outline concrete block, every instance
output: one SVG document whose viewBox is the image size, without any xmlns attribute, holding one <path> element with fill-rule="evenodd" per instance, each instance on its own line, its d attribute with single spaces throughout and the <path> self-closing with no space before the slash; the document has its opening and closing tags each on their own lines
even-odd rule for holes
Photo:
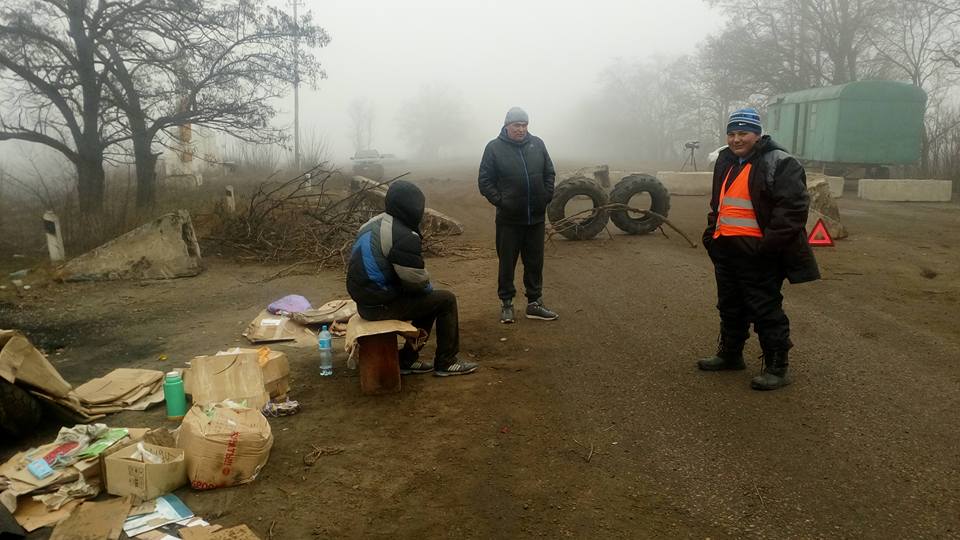
<svg viewBox="0 0 960 540">
<path fill-rule="evenodd" d="M 843 194 L 845 181 L 843 177 L 835 176 L 827 176 L 815 173 L 808 173 L 807 180 L 808 189 L 820 182 L 825 182 L 828 184 L 831 196 L 835 199 L 841 198 Z"/>
<path fill-rule="evenodd" d="M 712 191 L 712 185 L 713 173 L 708 171 L 696 172 L 658 171 L 655 176 L 667 187 L 671 195 L 710 195 Z"/>
<path fill-rule="evenodd" d="M 130 279 L 165 279 L 198 275 L 202 271 L 200 250 L 189 214 L 185 209 L 160 217 L 109 242 L 69 261 L 58 270 L 58 278 L 65 281 L 76 281 Z"/>
<path fill-rule="evenodd" d="M 464 230 L 462 223 L 447 215 L 428 207 L 424 209 L 424 214 L 421 224 L 421 231 L 430 234 L 456 235 L 462 234 Z M 379 210 L 385 207 L 386 186 L 362 176 L 353 176 L 350 189 L 354 192 L 363 192 L 363 196 L 367 202 Z"/>
<path fill-rule="evenodd" d="M 858 197 L 865 200 L 886 201 L 934 202 L 950 202 L 952 194 L 952 183 L 948 180 L 918 179 L 860 179 L 858 189 Z"/>
</svg>

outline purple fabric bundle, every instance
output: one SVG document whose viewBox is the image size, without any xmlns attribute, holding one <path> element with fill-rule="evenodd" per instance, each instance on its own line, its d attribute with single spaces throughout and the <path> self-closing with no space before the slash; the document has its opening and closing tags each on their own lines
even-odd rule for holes
<svg viewBox="0 0 960 540">
<path fill-rule="evenodd" d="M 278 314 L 297 313 L 311 309 L 311 304 L 305 297 L 298 295 L 288 295 L 269 304 L 267 309 L 270 314 Z"/>
</svg>

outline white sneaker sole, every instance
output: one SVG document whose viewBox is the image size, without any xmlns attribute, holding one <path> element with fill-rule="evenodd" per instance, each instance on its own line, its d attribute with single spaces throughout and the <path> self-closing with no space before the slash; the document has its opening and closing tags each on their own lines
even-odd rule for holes
<svg viewBox="0 0 960 540">
<path fill-rule="evenodd" d="M 526 318 L 531 319 L 538 320 L 551 321 L 556 320 L 560 317 L 559 316 L 551 317 L 545 317 L 534 315 L 526 314 Z"/>
<path fill-rule="evenodd" d="M 434 376 L 439 377 L 445 377 L 465 375 L 470 374 L 476 372 L 479 367 L 480 366 L 476 366 L 468 370 L 452 372 L 442 370 L 438 370 L 434 371 Z"/>
</svg>

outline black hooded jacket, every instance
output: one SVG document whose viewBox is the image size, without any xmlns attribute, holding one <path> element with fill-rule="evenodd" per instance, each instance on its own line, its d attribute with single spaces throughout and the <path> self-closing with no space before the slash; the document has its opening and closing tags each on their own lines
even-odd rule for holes
<svg viewBox="0 0 960 540">
<path fill-rule="evenodd" d="M 385 200 L 385 212 L 374 217 L 359 229 L 348 264 L 346 285 L 349 294 L 358 305 L 373 306 L 388 304 L 398 299 L 404 294 L 422 294 L 433 289 L 423 259 L 419 227 L 425 208 L 425 196 L 413 183 L 400 180 L 393 183 L 388 190 Z"/>
<path fill-rule="evenodd" d="M 805 172 L 801 164 L 768 136 L 764 135 L 744 164 L 739 164 L 739 159 L 728 147 L 719 154 L 714 170 L 712 194 L 706 229 L 703 234 L 703 244 L 709 252 L 717 220 L 721 186 L 729 171 L 734 177 L 746 163 L 752 164 L 748 184 L 752 204 L 763 236 L 757 247 L 757 256 L 776 258 L 786 278 L 793 284 L 820 279 L 820 272 L 808 242 L 805 228 L 808 216 L 809 204 Z"/>
<path fill-rule="evenodd" d="M 553 196 L 556 173 L 551 159 L 541 138 L 528 134 L 522 141 L 514 141 L 509 138 L 504 127 L 497 138 L 486 145 L 479 169 L 478 184 L 481 194 L 497 208 L 496 223 L 508 225 L 530 225 L 544 222 L 546 208 Z"/>
</svg>

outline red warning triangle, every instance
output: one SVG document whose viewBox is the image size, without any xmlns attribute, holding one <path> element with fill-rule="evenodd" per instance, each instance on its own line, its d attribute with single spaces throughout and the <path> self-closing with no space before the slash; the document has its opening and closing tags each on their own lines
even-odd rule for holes
<svg viewBox="0 0 960 540">
<path fill-rule="evenodd" d="M 833 247 L 834 243 L 821 217 L 817 221 L 814 227 L 808 237 L 808 243 L 812 246 L 820 246 Z"/>
</svg>

